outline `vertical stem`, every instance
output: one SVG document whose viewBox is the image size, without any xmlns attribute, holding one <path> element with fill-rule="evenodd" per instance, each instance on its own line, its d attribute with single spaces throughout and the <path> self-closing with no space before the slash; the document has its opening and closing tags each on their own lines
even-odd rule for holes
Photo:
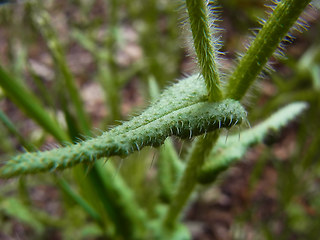
<svg viewBox="0 0 320 240">
<path fill-rule="evenodd" d="M 66 88 L 66 92 L 70 97 L 69 99 L 72 103 L 74 107 L 76 113 L 76 117 L 82 132 L 87 135 L 91 135 L 90 128 L 90 122 L 88 117 L 83 107 L 83 103 L 81 98 L 73 76 L 68 66 L 63 48 L 61 44 L 55 31 L 50 23 L 50 17 L 47 12 L 46 12 L 36 7 L 32 10 L 36 12 L 34 14 L 34 21 L 43 37 L 46 41 L 48 47 L 57 67 L 61 74 Z"/>
<path fill-rule="evenodd" d="M 298 18 L 304 9 L 310 2 L 312 0 L 281 0 L 277 5 L 273 13 L 258 34 L 246 53 L 242 58 L 236 69 L 231 76 L 228 82 L 227 89 L 227 98 L 231 98 L 239 100 L 243 97 L 250 86 L 256 78 L 278 46 L 281 41 Z"/>
<path fill-rule="evenodd" d="M 206 84 L 209 97 L 209 101 L 217 101 L 222 100 L 222 93 L 220 87 L 220 83 L 218 70 L 217 66 L 215 62 L 215 50 L 214 43 L 211 38 L 212 38 L 210 27 L 208 20 L 208 10 L 205 4 L 204 0 L 186 0 L 186 3 L 190 21 L 195 50 L 197 55 L 199 65 Z"/>
<path fill-rule="evenodd" d="M 120 79 L 119 68 L 114 57 L 112 56 L 116 55 L 115 51 L 118 39 L 117 39 L 119 34 L 118 32 L 120 28 L 119 25 L 119 10 L 121 2 L 120 0 L 111 0 L 113 1 L 108 1 L 110 6 L 107 14 L 109 16 L 108 21 L 108 36 L 105 42 L 105 48 L 109 50 L 109 54 L 107 58 L 102 57 L 106 54 L 98 53 L 98 64 L 99 73 L 102 77 L 101 82 L 105 90 L 108 100 L 111 116 L 111 122 L 113 125 L 116 120 L 120 120 L 122 118 L 121 113 L 121 101 L 122 101 L 119 89 L 119 83 Z"/>
<path fill-rule="evenodd" d="M 116 175 L 116 170 L 110 163 L 106 168 L 102 162 L 98 162 L 92 172 L 88 173 L 92 175 L 90 179 L 94 185 L 101 200 L 102 204 L 115 226 L 117 234 L 123 237 L 120 239 L 135 240 L 144 239 L 147 226 L 147 217 L 145 211 L 139 206 L 133 193 L 121 177 L 120 175 Z"/>
<path fill-rule="evenodd" d="M 205 159 L 216 142 L 219 136 L 219 131 L 215 131 L 203 137 L 198 137 L 191 150 L 191 154 L 189 156 L 187 161 L 187 165 L 179 182 L 178 188 L 173 197 L 163 223 L 165 228 L 169 228 L 173 227 L 185 205 L 196 185 L 199 171 L 203 165 Z"/>
<path fill-rule="evenodd" d="M 63 142 L 68 141 L 69 138 L 62 128 L 58 124 L 55 119 L 51 117 L 41 104 L 38 98 L 23 86 L 22 83 L 13 78 L 0 66 L 0 85 L 8 96 L 14 102 L 27 114 L 31 117 L 41 126 L 48 132 L 54 136 L 58 141 Z"/>
</svg>

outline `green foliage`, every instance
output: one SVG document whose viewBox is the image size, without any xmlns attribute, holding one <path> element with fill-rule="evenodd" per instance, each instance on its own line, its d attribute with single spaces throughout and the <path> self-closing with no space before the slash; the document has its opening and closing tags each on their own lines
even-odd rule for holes
<svg viewBox="0 0 320 240">
<path fill-rule="evenodd" d="M 241 136 L 237 134 L 230 136 L 227 140 L 222 137 L 219 139 L 215 147 L 213 148 L 208 157 L 209 160 L 205 163 L 199 176 L 199 181 L 202 183 L 209 183 L 215 180 L 219 173 L 227 169 L 234 162 L 242 158 L 248 150 L 248 148 L 263 141 L 267 134 L 273 131 L 278 131 L 282 127 L 302 113 L 308 106 L 304 103 L 293 103 L 281 109 L 264 121 L 251 129 L 241 132 Z"/>
<path fill-rule="evenodd" d="M 12 53 L 14 66 L 5 67 L 5 60 L 0 69 L 0 85 L 5 94 L 45 131 L 53 136 L 63 147 L 47 151 L 33 151 L 33 143 L 24 137 L 5 114 L 0 110 L 0 118 L 4 125 L 29 152 L 17 155 L 0 164 L 0 178 L 6 178 L 41 172 L 47 173 L 21 179 L 18 186 L 20 199 L 14 197 L 0 202 L 1 213 L 20 220 L 31 227 L 38 234 L 44 234 L 46 227 L 64 228 L 64 239 L 72 237 L 83 239 L 90 235 L 110 239 L 192 239 L 185 225 L 179 221 L 184 209 L 199 184 L 211 183 L 238 160 L 242 159 L 249 148 L 263 141 L 270 130 L 277 131 L 306 110 L 307 103 L 301 102 L 292 103 L 267 118 L 278 106 L 289 104 L 288 99 L 303 100 L 307 98 L 295 99 L 288 84 L 279 83 L 279 87 L 287 90 L 286 94 L 269 103 L 276 103 L 261 110 L 269 113 L 263 117 L 257 113 L 259 109 L 253 108 L 252 112 L 257 114 L 259 120 L 268 118 L 251 129 L 242 131 L 227 138 L 221 135 L 223 128 L 228 129 L 247 121 L 247 112 L 240 102 L 284 37 L 310 1 L 292 0 L 274 1 L 277 6 L 231 74 L 221 74 L 219 52 L 220 46 L 216 23 L 217 19 L 214 2 L 201 0 L 187 0 L 184 9 L 188 14 L 191 32 L 200 72 L 167 87 L 157 99 L 158 85 L 164 87 L 166 82 L 173 79 L 180 59 L 177 49 L 178 36 L 176 28 L 176 18 L 165 19 L 168 29 L 161 27 L 154 16 L 172 14 L 176 5 L 168 1 L 151 0 L 146 2 L 117 0 L 107 1 L 106 14 L 101 18 L 88 14 L 96 11 L 95 4 L 101 8 L 106 7 L 101 3 L 90 3 L 80 0 L 76 3 L 80 16 L 76 15 L 77 23 L 68 22 L 72 39 L 67 36 L 59 36 L 59 26 L 55 26 L 53 19 L 49 14 L 50 4 L 34 2 L 22 4 L 25 22 L 21 21 L 21 29 L 17 29 L 16 37 L 23 28 L 30 30 L 30 38 L 37 38 L 40 34 L 53 66 L 55 80 L 49 88 L 27 62 L 28 43 L 25 43 L 23 52 Z M 79 82 L 67 60 L 68 50 L 75 45 L 85 49 L 93 60 L 95 71 L 89 70 L 84 78 L 94 78 L 104 91 L 106 103 L 111 115 L 104 121 L 115 125 L 115 120 L 122 120 L 121 102 L 126 102 L 120 92 L 132 77 L 148 81 L 152 103 L 144 112 L 91 139 L 89 115 L 85 112 L 80 93 L 88 86 Z M 64 198 L 65 212 L 58 225 L 45 214 L 34 217 L 30 213 L 34 206 L 29 197 L 28 187 L 34 179 L 56 184 Z M 121 15 L 122 11 L 127 10 L 140 36 L 139 42 L 144 60 L 134 60 L 125 66 L 120 66 L 117 58 L 119 54 L 116 49 L 130 44 L 122 37 L 121 28 L 126 19 Z M 301 206 L 290 202 L 297 188 L 284 185 L 290 180 L 299 181 L 291 170 L 290 177 L 279 186 L 286 189 L 281 200 L 290 219 L 290 225 L 299 232 L 307 231 L 311 221 L 306 221 L 299 227 L 297 223 L 307 217 Z M 314 89 L 319 90 L 318 64 L 312 64 L 313 70 L 308 70 L 309 63 L 316 61 L 318 54 L 311 54 L 298 66 L 299 76 L 312 76 Z M 158 174 L 147 174 L 145 166 L 150 156 L 159 150 L 160 154 L 156 168 Z M 320 137 L 316 137 L 299 170 L 306 168 L 316 154 Z M 175 136 L 183 140 L 190 150 L 180 155 L 176 150 L 175 142 L 169 136 Z M 6 23 L 15 18 L 14 8 L 5 5 L 0 19 Z M 113 162 L 106 160 L 113 156 L 125 157 L 125 166 L 119 171 Z M 38 87 L 35 91 L 28 88 L 19 78 L 26 75 L 32 78 Z M 0 194 L 6 196 L 11 192 L 4 187 Z M 220 78 L 229 79 L 225 86 L 220 83 Z M 89 137 L 70 144 L 84 134 Z M 309 99 L 319 101 L 318 95 L 312 94 Z M 71 167 L 73 171 L 56 171 Z M 141 149 L 147 145 L 155 148 Z M 67 223 L 71 219 L 78 219 L 72 223 Z M 78 231 L 75 235 L 71 235 L 71 231 Z"/>
<path fill-rule="evenodd" d="M 57 139 L 60 141 L 68 141 L 68 136 L 55 121 L 51 117 L 44 108 L 36 97 L 25 88 L 21 83 L 17 81 L 12 77 L 4 70 L 0 67 L 1 86 L 8 96 L 13 99 L 13 100 L 17 105 L 21 106 L 21 109 L 32 116 L 44 129 L 50 133 Z"/>
<path fill-rule="evenodd" d="M 202 75 L 206 82 L 207 89 L 209 97 L 209 101 L 218 101 L 222 99 L 222 93 L 220 89 L 220 78 L 217 66 L 216 65 L 216 57 L 218 50 L 218 44 L 217 40 L 213 41 L 212 31 L 215 32 L 215 29 L 210 30 L 210 24 L 215 24 L 216 19 L 212 18 L 209 24 L 209 11 L 213 12 L 213 9 L 208 9 L 210 1 L 208 3 L 201 0 L 187 0 L 186 4 L 188 12 L 195 50 L 197 54 L 198 60 Z"/>
<path fill-rule="evenodd" d="M 14 198 L 7 198 L 1 202 L 1 207 L 0 211 L 4 211 L 6 215 L 13 217 L 26 224 L 29 225 L 36 230 L 36 232 L 40 233 L 44 231 L 44 227 L 42 223 L 37 218 L 30 208 L 29 208 L 20 201 Z"/>
<path fill-rule="evenodd" d="M 73 104 L 79 124 L 81 131 L 87 134 L 91 133 L 90 132 L 90 125 L 87 118 L 88 118 L 84 111 L 82 101 L 71 72 L 67 64 L 66 59 L 63 48 L 60 43 L 56 34 L 54 30 L 50 24 L 50 17 L 48 13 L 40 10 L 33 5 L 32 4 L 31 11 L 35 13 L 31 15 L 34 17 L 33 23 L 34 22 L 39 31 L 42 35 L 49 49 L 56 66 L 61 76 L 62 81 L 62 89 L 67 88 L 66 100 Z"/>
<path fill-rule="evenodd" d="M 168 136 L 174 135 L 184 139 L 210 132 L 216 129 L 225 128 L 229 128 L 242 122 L 246 117 L 246 112 L 238 102 L 230 99 L 215 103 L 203 102 L 194 102 L 194 99 L 206 99 L 205 95 L 197 96 L 199 92 L 193 91 L 190 94 L 191 98 L 188 97 L 186 86 L 194 85 L 195 81 L 201 83 L 197 77 L 189 77 L 188 82 L 182 81 L 176 86 L 172 86 L 169 91 L 164 92 L 160 101 L 156 102 L 147 110 L 137 117 L 132 119 L 128 122 L 105 133 L 99 137 L 75 144 L 76 145 L 44 152 L 27 153 L 16 157 L 9 161 L 0 169 L 0 177 L 12 177 L 12 176 L 49 170 L 64 169 L 75 165 L 79 163 L 92 163 L 101 157 L 122 156 L 126 156 L 134 151 L 140 150 L 145 146 L 160 146 Z"/>
<path fill-rule="evenodd" d="M 277 4 L 271 16 L 265 23 L 257 35 L 244 56 L 241 59 L 235 70 L 228 81 L 227 93 L 227 97 L 239 100 L 243 98 L 248 89 L 261 71 L 271 56 L 279 46 L 279 44 L 299 17 L 301 13 L 301 9 L 303 9 L 312 1 L 308 0 L 292 0 L 290 1 L 276 1 Z"/>
</svg>

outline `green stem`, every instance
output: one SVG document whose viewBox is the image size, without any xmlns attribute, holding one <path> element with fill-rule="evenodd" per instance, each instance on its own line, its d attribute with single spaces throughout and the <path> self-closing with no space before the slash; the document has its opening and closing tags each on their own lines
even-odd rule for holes
<svg viewBox="0 0 320 240">
<path fill-rule="evenodd" d="M 12 122 L 4 112 L 0 109 L 0 123 L 1 121 L 6 128 L 7 128 L 10 133 L 17 137 L 18 140 L 23 147 L 28 151 L 36 150 L 35 149 L 35 148 L 30 142 L 26 141 Z"/>
<path fill-rule="evenodd" d="M 111 0 L 108 15 L 109 15 L 108 36 L 105 42 L 104 48 L 109 50 L 108 55 L 107 53 L 108 58 L 106 59 L 102 56 L 106 56 L 106 54 L 102 54 L 101 52 L 97 54 L 99 78 L 102 78 L 101 81 L 107 96 L 111 115 L 111 122 L 113 125 L 116 120 L 120 120 L 122 118 L 121 109 L 121 102 L 122 100 L 119 87 L 120 74 L 119 67 L 114 57 L 116 54 L 115 50 L 117 46 L 118 42 L 119 30 L 120 29 L 119 25 L 120 19 L 119 12 L 120 0 Z"/>
<path fill-rule="evenodd" d="M 189 15 L 190 22 L 194 44 L 195 50 L 197 55 L 200 68 L 205 81 L 209 97 L 209 101 L 217 101 L 222 100 L 222 93 L 220 87 L 220 85 L 218 69 L 215 62 L 215 50 L 214 43 L 211 38 L 212 38 L 210 27 L 208 20 L 208 11 L 204 1 L 202 0 L 187 0 L 186 3 Z"/>
<path fill-rule="evenodd" d="M 134 240 L 143 239 L 148 224 L 145 211 L 139 206 L 132 191 L 123 180 L 111 163 L 105 167 L 103 162 L 99 162 L 96 166 L 89 174 L 92 175 L 90 179 L 94 185 L 104 207 L 110 218 L 114 224 L 118 235 L 123 237 L 122 239 Z"/>
<path fill-rule="evenodd" d="M 0 67 L 0 85 L 16 104 L 18 105 L 36 121 L 46 130 L 50 133 L 59 141 L 63 143 L 70 141 L 69 137 L 65 133 L 58 125 L 48 114 L 46 110 L 41 106 L 37 98 L 30 92 L 23 87 L 21 83 L 12 78 Z M 86 210 L 88 214 L 100 224 L 101 224 L 101 220 L 99 215 L 93 211 L 91 207 L 84 202 L 80 196 L 68 189 L 72 189 L 67 185 L 67 183 L 60 179 L 58 179 L 59 186 L 76 202 Z M 0 119 L 9 130 L 11 132 L 17 136 L 20 142 L 25 148 L 26 150 L 31 151 L 35 148 L 23 138 L 13 124 L 0 109 Z M 25 183 L 24 179 L 19 183 Z M 25 188 L 22 185 L 21 189 Z"/>
<path fill-rule="evenodd" d="M 160 149 L 160 157 L 158 161 L 158 172 L 157 176 L 159 181 L 160 195 L 161 200 L 165 202 L 170 202 L 172 195 L 173 191 L 177 185 L 177 181 L 180 177 L 183 171 L 184 167 L 183 163 L 181 162 L 172 142 L 171 139 L 167 139 L 164 144 Z"/>
<path fill-rule="evenodd" d="M 311 0 L 283 0 L 278 3 L 273 13 L 258 34 L 246 53 L 242 58 L 236 69 L 231 76 L 228 82 L 227 88 L 227 98 L 231 98 L 239 100 L 243 97 L 248 89 L 252 84 L 267 62 L 269 58 L 274 52 L 291 27 L 295 23 L 305 7 L 309 4 Z"/>
<path fill-rule="evenodd" d="M 60 72 L 66 89 L 66 93 L 70 96 L 68 100 L 73 104 L 75 110 L 78 123 L 82 132 L 87 135 L 91 135 L 90 128 L 90 123 L 85 111 L 83 107 L 83 103 L 78 90 L 73 76 L 68 66 L 63 48 L 61 44 L 55 31 L 50 23 L 50 17 L 46 12 L 35 7 L 34 21 L 39 30 L 46 42 L 48 47 L 57 67 Z"/>
<path fill-rule="evenodd" d="M 119 93 L 119 77 L 117 76 L 115 68 L 116 68 L 115 64 L 110 63 L 111 59 L 108 63 L 101 54 L 97 54 L 98 68 L 98 77 L 101 84 L 106 94 L 106 102 L 108 103 L 110 110 L 111 115 L 110 118 L 112 124 L 114 124 L 116 120 L 118 120 L 122 118 L 121 113 L 121 97 Z M 113 67 L 110 66 L 113 65 Z"/>
<path fill-rule="evenodd" d="M 41 104 L 39 100 L 19 82 L 15 79 L 14 79 L 5 71 L 0 67 L 0 85 L 4 90 L 7 95 L 19 106 L 20 106 L 22 110 L 30 116 L 41 126 L 48 132 L 52 134 L 58 141 L 63 142 L 68 141 L 69 137 L 67 136 L 62 128 L 60 128 L 56 121 L 51 117 Z"/>
<path fill-rule="evenodd" d="M 75 29 L 72 34 L 75 39 L 88 51 L 92 54 L 96 62 L 97 68 L 97 79 L 100 83 L 102 87 L 105 92 L 106 98 L 106 102 L 110 110 L 110 118 L 108 122 L 114 124 L 116 120 L 122 119 L 121 110 L 121 98 L 119 90 L 122 84 L 118 73 L 118 67 L 116 63 L 113 58 L 115 54 L 113 51 L 115 43 L 116 34 L 115 31 L 111 31 L 108 41 L 106 41 L 106 46 L 102 48 L 96 45 L 92 36 L 92 34 L 85 34 Z M 117 29 L 117 26 L 111 26 L 108 28 Z M 114 20 L 112 21 L 109 22 L 114 22 Z"/>
<path fill-rule="evenodd" d="M 217 140 L 219 135 L 219 131 L 215 131 L 203 137 L 198 137 L 192 148 L 191 153 L 187 161 L 187 165 L 179 182 L 178 188 L 173 197 L 163 223 L 165 228 L 170 228 L 174 227 L 175 223 L 196 185 L 198 177 L 198 174 L 202 167 L 205 159 L 208 155 L 210 151 L 213 147 Z"/>
<path fill-rule="evenodd" d="M 80 195 L 76 193 L 64 179 L 56 177 L 55 179 L 61 190 L 69 197 L 85 210 L 102 228 L 103 224 L 103 221 L 100 214 L 96 212 L 96 210 L 89 205 Z"/>
</svg>

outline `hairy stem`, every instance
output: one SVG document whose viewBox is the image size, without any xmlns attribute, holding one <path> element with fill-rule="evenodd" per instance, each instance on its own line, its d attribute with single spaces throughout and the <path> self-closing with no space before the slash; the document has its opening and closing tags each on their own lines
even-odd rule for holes
<svg viewBox="0 0 320 240">
<path fill-rule="evenodd" d="M 201 69 L 201 72 L 205 80 L 209 98 L 209 101 L 218 101 L 222 99 L 222 93 L 220 87 L 219 75 L 217 67 L 215 61 L 214 43 L 212 42 L 212 38 L 211 34 L 210 27 L 208 20 L 208 11 L 206 6 L 204 0 L 187 0 L 186 3 L 190 21 L 195 50 L 198 58 L 199 65 Z"/>
<path fill-rule="evenodd" d="M 231 76 L 228 82 L 226 97 L 239 100 L 243 97 L 248 89 L 252 84 L 267 62 L 269 58 L 274 52 L 291 27 L 295 23 L 305 7 L 309 4 L 311 0 L 283 0 L 278 3 L 273 13 L 258 34 L 246 53 L 241 60 L 236 69 Z"/>
<path fill-rule="evenodd" d="M 198 179 L 198 175 L 203 165 L 205 159 L 209 154 L 211 150 L 215 144 L 219 136 L 219 132 L 218 130 L 209 134 L 204 137 L 198 137 L 192 148 L 191 153 L 188 158 L 186 168 L 181 178 L 179 183 L 178 188 L 174 195 L 170 206 L 164 219 L 164 227 L 169 228 L 173 227 L 182 210 L 187 202 L 196 185 Z"/>
<path fill-rule="evenodd" d="M 102 157 L 108 157 L 116 155 L 121 156 L 125 156 L 146 146 L 160 146 L 168 136 L 174 135 L 184 139 L 203 134 L 221 128 L 229 128 L 242 122 L 246 117 L 246 112 L 238 101 L 227 99 L 223 101 L 211 103 L 207 102 L 205 96 L 205 88 L 203 80 L 196 77 L 190 77 L 176 84 L 169 88 L 162 94 L 160 99 L 153 104 L 142 114 L 119 126 L 114 128 L 100 136 L 80 143 L 62 148 L 44 152 L 39 152 L 27 153 L 19 155 L 6 162 L 0 169 L 0 177 L 7 177 L 43 171 L 63 169 L 73 166 L 80 163 L 92 163 L 96 160 Z M 198 91 L 193 91 L 196 86 Z"/>
<path fill-rule="evenodd" d="M 73 166 L 80 163 L 92 163 L 96 160 L 102 157 L 121 156 L 126 156 L 133 152 L 141 149 L 145 146 L 160 146 L 168 136 L 174 135 L 184 139 L 203 134 L 221 128 L 229 128 L 243 121 L 246 117 L 246 113 L 242 106 L 236 101 L 228 99 L 217 103 L 200 102 L 174 111 L 153 121 L 144 123 L 142 126 L 138 126 L 139 122 L 136 118 L 132 119 L 133 125 L 122 125 L 111 130 L 98 137 L 73 145 L 58 149 L 54 149 L 50 151 L 26 153 L 16 156 L 4 164 L 0 169 L 0 177 L 7 177 L 44 171 L 63 169 Z"/>
</svg>

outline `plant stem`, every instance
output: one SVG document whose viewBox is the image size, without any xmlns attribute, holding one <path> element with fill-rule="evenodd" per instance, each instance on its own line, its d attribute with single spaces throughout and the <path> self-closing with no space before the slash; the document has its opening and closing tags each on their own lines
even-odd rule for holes
<svg viewBox="0 0 320 240">
<path fill-rule="evenodd" d="M 212 37 L 210 27 L 208 20 L 208 10 L 205 4 L 204 0 L 187 0 L 186 3 L 189 16 L 193 39 L 194 43 L 194 47 L 198 58 L 199 65 L 201 69 L 201 72 L 205 80 L 209 98 L 209 101 L 217 101 L 222 100 L 222 93 L 220 87 L 220 85 L 218 69 L 215 62 L 215 49 L 213 40 L 212 42 Z"/>
<path fill-rule="evenodd" d="M 206 157 L 216 142 L 219 135 L 219 131 L 218 130 L 209 134 L 204 137 L 198 137 L 192 148 L 190 155 L 188 156 L 187 165 L 179 182 L 178 188 L 173 197 L 163 223 L 165 228 L 172 228 L 174 225 L 182 210 L 194 189 L 196 185 L 199 171 L 200 171 Z"/>
<path fill-rule="evenodd" d="M 281 0 L 277 5 L 273 13 L 260 31 L 246 53 L 242 58 L 236 69 L 231 76 L 228 82 L 227 89 L 227 98 L 231 98 L 239 100 L 243 97 L 248 89 L 252 84 L 267 62 L 269 58 L 274 52 L 291 27 L 295 23 L 305 7 L 309 4 L 311 0 Z"/>
<path fill-rule="evenodd" d="M 88 117 L 84 109 L 82 100 L 78 89 L 76 85 L 75 80 L 68 66 L 66 58 L 63 47 L 60 42 L 56 33 L 50 22 L 51 22 L 50 17 L 48 13 L 35 7 L 33 10 L 35 12 L 33 16 L 34 21 L 40 33 L 41 33 L 47 44 L 47 46 L 57 67 L 60 72 L 63 82 L 63 86 L 65 90 L 68 95 L 68 99 L 72 104 L 74 108 L 76 113 L 77 123 L 78 123 L 82 133 L 89 135 L 91 134 L 90 129 L 90 122 Z"/>
<path fill-rule="evenodd" d="M 109 33 L 107 38 L 105 41 L 105 49 L 109 50 L 108 54 L 103 54 L 98 52 L 97 56 L 98 66 L 99 78 L 101 78 L 101 82 L 107 96 L 109 106 L 111 115 L 111 122 L 113 125 L 115 121 L 122 119 L 121 109 L 121 105 L 122 97 L 121 99 L 119 80 L 120 82 L 119 67 L 114 57 L 116 54 L 115 50 L 119 40 L 118 38 L 120 26 L 119 22 L 120 22 L 119 10 L 120 2 L 117 0 L 110 1 L 109 14 L 109 23 L 108 28 Z M 103 57 L 107 55 L 107 58 Z"/>
<path fill-rule="evenodd" d="M 103 205 L 111 221 L 113 222 L 116 229 L 117 235 L 122 236 L 122 239 L 132 240 L 143 239 L 147 226 L 146 212 L 139 206 L 132 191 L 121 177 L 116 171 L 112 164 L 105 167 L 103 161 L 96 164 L 96 168 L 92 169 L 89 173 L 91 175 L 90 180 L 95 187 Z"/>
<path fill-rule="evenodd" d="M 62 191 L 69 197 L 85 210 L 86 213 L 93 219 L 102 227 L 103 227 L 103 221 L 101 218 L 101 217 L 100 213 L 96 212 L 96 210 L 88 204 L 86 200 L 82 198 L 79 194 L 76 193 L 64 179 L 60 177 L 60 178 L 57 177 L 55 178 L 56 182 Z"/>
<path fill-rule="evenodd" d="M 69 138 L 61 127 L 57 124 L 56 120 L 51 117 L 41 104 L 39 100 L 19 82 L 15 79 L 13 79 L 0 65 L 0 86 L 3 88 L 5 92 L 10 98 L 14 102 L 19 106 L 20 106 L 23 111 L 30 116 L 41 126 L 48 132 L 54 136 L 57 140 L 61 142 L 65 142 L 69 140 Z"/>
<path fill-rule="evenodd" d="M 6 128 L 7 128 L 10 133 L 17 137 L 18 140 L 23 147 L 28 151 L 36 150 L 35 149 L 35 148 L 31 143 L 24 139 L 22 135 L 20 134 L 18 129 L 16 128 L 14 124 L 2 110 L 0 108 L 0 123 L 1 121 Z"/>
</svg>

